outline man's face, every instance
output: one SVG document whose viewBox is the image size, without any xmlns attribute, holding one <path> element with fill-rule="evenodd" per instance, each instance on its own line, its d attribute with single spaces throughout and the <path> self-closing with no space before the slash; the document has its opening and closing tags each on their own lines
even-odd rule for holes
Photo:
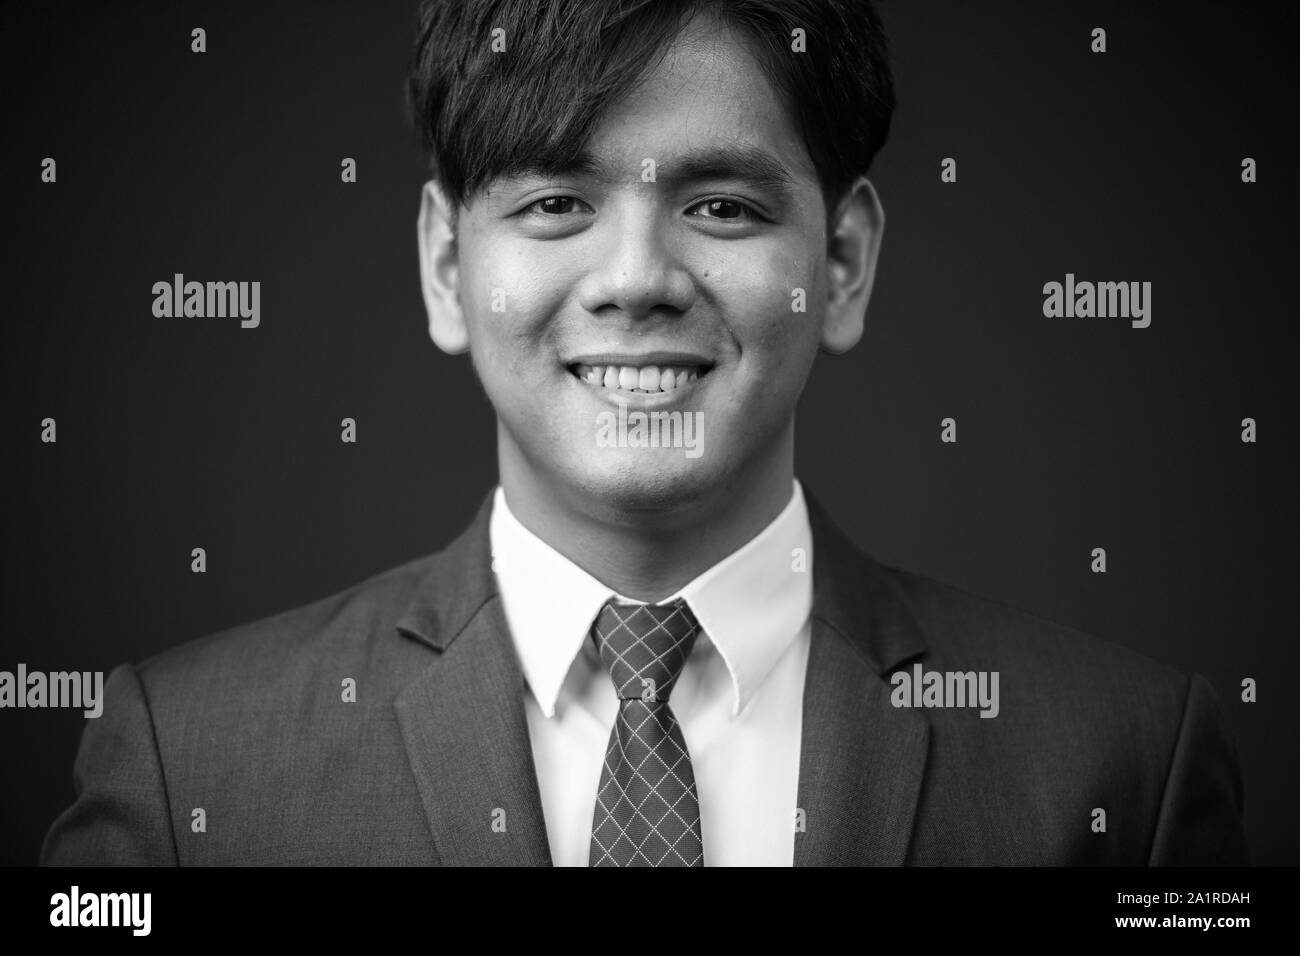
<svg viewBox="0 0 1300 956">
<path fill-rule="evenodd" d="M 626 512 L 727 493 L 743 470 L 765 467 L 792 448 L 794 409 L 820 340 L 826 300 L 826 227 L 823 195 L 795 122 L 735 33 L 699 18 L 682 32 L 653 73 L 605 115 L 585 148 L 592 167 L 557 176 L 526 174 L 499 178 L 460 211 L 458 230 L 459 299 L 474 365 L 498 416 L 500 466 L 530 475 L 567 497 Z M 678 447 L 634 447 L 597 439 L 622 402 L 628 411 L 690 413 L 698 427 L 698 452 Z"/>
</svg>

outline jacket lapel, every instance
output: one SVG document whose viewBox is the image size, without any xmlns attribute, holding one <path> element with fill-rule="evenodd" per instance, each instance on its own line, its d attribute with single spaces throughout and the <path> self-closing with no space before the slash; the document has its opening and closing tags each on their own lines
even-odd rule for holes
<svg viewBox="0 0 1300 956">
<path fill-rule="evenodd" d="M 804 830 L 796 833 L 795 865 L 902 865 L 906 859 L 928 752 L 929 724 L 920 711 L 891 706 L 888 671 L 926 651 L 918 626 L 885 570 L 850 542 L 805 489 L 814 541 L 814 598 L 812 636 L 805 682 L 798 800 L 804 815 Z"/>
<path fill-rule="evenodd" d="M 396 697 L 394 708 L 440 861 L 447 865 L 549 865 L 551 861 L 524 707 L 525 685 L 492 575 L 488 528 L 492 498 L 490 494 L 467 531 L 435 558 L 414 599 L 397 625 L 399 632 L 428 646 L 434 651 L 429 664 Z"/>
</svg>

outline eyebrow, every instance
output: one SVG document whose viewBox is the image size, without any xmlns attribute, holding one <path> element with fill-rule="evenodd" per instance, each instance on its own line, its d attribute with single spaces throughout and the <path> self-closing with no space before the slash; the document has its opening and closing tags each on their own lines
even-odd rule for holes
<svg viewBox="0 0 1300 956">
<path fill-rule="evenodd" d="M 656 162 L 655 171 L 657 181 L 678 185 L 711 180 L 734 180 L 758 189 L 787 193 L 796 184 L 795 176 L 781 161 L 761 148 L 740 144 L 720 144 L 691 151 L 670 161 Z M 568 161 L 554 164 L 526 164 L 517 172 L 525 174 L 586 176 L 608 185 L 626 181 L 629 174 L 626 170 L 613 170 L 584 150 Z"/>
</svg>

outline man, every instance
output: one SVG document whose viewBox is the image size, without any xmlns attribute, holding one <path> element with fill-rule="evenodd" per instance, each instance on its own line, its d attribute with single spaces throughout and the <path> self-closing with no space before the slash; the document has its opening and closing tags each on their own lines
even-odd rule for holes
<svg viewBox="0 0 1300 956">
<path fill-rule="evenodd" d="M 496 413 L 500 481 L 464 534 L 444 550 L 309 606 L 176 649 L 110 675 L 104 717 L 88 726 L 76 764 L 79 799 L 53 826 L 42 852 L 46 863 L 311 863 L 651 865 L 808 864 L 1152 864 L 1244 862 L 1239 769 L 1209 685 L 1114 646 L 873 560 L 855 547 L 793 476 L 794 409 L 817 352 L 844 353 L 860 339 L 882 238 L 884 211 L 865 173 L 887 134 L 893 97 L 882 25 L 863 0 L 602 3 L 586 0 L 426 3 L 411 78 L 412 104 L 433 162 L 418 221 L 422 278 L 432 340 L 448 354 L 467 352 Z"/>
</svg>

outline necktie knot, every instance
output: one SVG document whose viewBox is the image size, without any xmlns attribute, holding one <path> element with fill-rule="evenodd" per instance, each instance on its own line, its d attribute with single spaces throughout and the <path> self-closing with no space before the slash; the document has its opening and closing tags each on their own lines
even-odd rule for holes
<svg viewBox="0 0 1300 956">
<path fill-rule="evenodd" d="M 639 699 L 648 703 L 667 701 L 699 633 L 699 624 L 683 598 L 659 605 L 639 604 L 610 601 L 601 609 L 592 627 L 592 635 L 604 664 L 608 668 L 618 697 L 623 700 Z"/>
</svg>

